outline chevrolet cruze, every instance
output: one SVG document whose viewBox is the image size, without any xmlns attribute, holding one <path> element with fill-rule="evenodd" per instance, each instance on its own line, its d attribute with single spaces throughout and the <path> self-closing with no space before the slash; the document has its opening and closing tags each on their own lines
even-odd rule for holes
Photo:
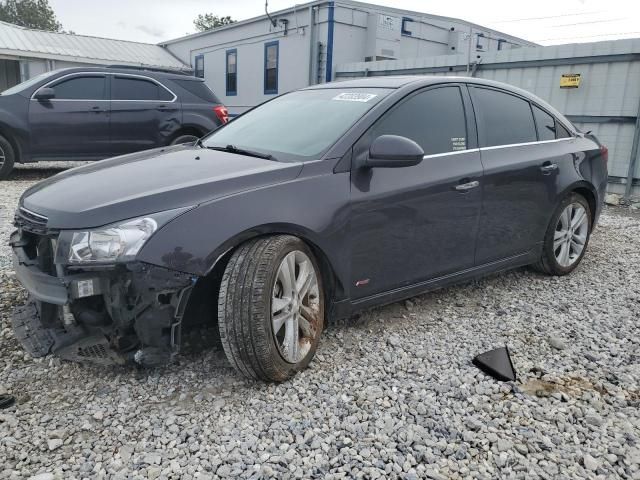
<svg viewBox="0 0 640 480">
<path fill-rule="evenodd" d="M 118 157 L 61 173 L 25 191 L 15 216 L 16 232 L 11 236 L 16 275 L 29 293 L 29 302 L 15 312 L 12 323 L 16 336 L 32 356 L 54 354 L 67 359 L 107 364 L 157 365 L 170 361 L 180 350 L 182 330 L 197 324 L 217 325 L 228 360 L 243 376 L 270 381 L 283 381 L 310 364 L 327 320 L 497 271 L 528 265 L 552 275 L 567 275 L 579 265 L 601 210 L 607 178 L 607 151 L 593 135 L 582 133 L 548 103 L 520 89 L 492 81 L 451 77 L 382 77 L 320 85 L 283 95 L 246 113 L 195 143 L 173 146 Z"/>
</svg>

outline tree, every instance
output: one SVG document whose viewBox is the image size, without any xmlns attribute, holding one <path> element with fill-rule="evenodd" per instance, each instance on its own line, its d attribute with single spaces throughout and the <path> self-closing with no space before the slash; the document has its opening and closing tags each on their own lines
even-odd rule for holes
<svg viewBox="0 0 640 480">
<path fill-rule="evenodd" d="M 205 31 L 219 27 L 231 24 L 237 22 L 229 16 L 222 17 L 208 13 L 206 14 L 199 14 L 193 22 L 198 31 Z"/>
<path fill-rule="evenodd" d="M 4 21 L 13 24 L 25 27 L 49 31 L 58 32 L 62 30 L 62 26 L 57 20 L 55 13 L 49 4 L 48 0 L 0 0 L 0 21 Z"/>
</svg>

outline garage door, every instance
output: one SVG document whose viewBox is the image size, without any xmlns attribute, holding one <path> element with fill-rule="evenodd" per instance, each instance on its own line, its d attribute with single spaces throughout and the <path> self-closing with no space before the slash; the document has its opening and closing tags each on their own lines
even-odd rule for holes
<svg viewBox="0 0 640 480">
<path fill-rule="evenodd" d="M 20 73 L 19 62 L 14 60 L 0 60 L 0 92 L 15 85 L 20 82 Z"/>
</svg>

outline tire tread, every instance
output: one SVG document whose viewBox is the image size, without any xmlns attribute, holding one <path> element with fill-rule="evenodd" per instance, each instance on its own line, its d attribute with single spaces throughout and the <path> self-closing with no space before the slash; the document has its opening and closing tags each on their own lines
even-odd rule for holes
<svg viewBox="0 0 640 480">
<path fill-rule="evenodd" d="M 4 152 L 5 156 L 4 164 L 0 168 L 0 180 L 4 180 L 8 178 L 13 170 L 16 159 L 16 155 L 13 147 L 7 138 L 1 135 L 0 136 L 0 146 Z"/>
<path fill-rule="evenodd" d="M 542 273 L 553 276 L 559 276 L 568 274 L 578 266 L 586 252 L 592 228 L 591 221 L 591 210 L 588 201 L 583 196 L 576 192 L 572 192 L 561 201 L 556 208 L 545 233 L 542 252 L 539 260 L 535 263 L 531 265 L 532 268 Z M 554 253 L 550 247 L 553 243 L 553 237 L 560 212 L 569 204 L 576 202 L 580 202 L 585 209 L 589 219 L 589 229 L 586 242 L 580 259 L 573 265 L 566 270 L 554 264 L 555 260 L 552 263 L 552 257 Z"/>
<path fill-rule="evenodd" d="M 218 298 L 218 319 L 221 339 L 224 351 L 233 367 L 244 376 L 252 380 L 282 381 L 294 375 L 297 370 L 291 365 L 283 369 L 273 357 L 274 348 L 271 330 L 266 328 L 265 315 L 270 315 L 269 289 L 275 263 L 281 254 L 294 242 L 300 242 L 298 238 L 287 235 L 268 236 L 249 241 L 239 247 L 232 255 L 223 275 Z"/>
</svg>

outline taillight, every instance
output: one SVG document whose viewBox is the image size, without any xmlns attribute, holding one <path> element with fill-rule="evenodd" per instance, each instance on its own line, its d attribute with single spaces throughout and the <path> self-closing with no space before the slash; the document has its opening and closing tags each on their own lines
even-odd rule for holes
<svg viewBox="0 0 640 480">
<path fill-rule="evenodd" d="M 229 117 L 228 110 L 225 106 L 220 105 L 213 108 L 214 111 L 217 117 L 222 123 L 223 124 L 227 123 L 229 121 Z"/>
<path fill-rule="evenodd" d="M 608 149 L 606 146 L 602 145 L 601 144 L 600 150 L 602 159 L 605 165 L 605 167 L 608 167 Z"/>
</svg>

